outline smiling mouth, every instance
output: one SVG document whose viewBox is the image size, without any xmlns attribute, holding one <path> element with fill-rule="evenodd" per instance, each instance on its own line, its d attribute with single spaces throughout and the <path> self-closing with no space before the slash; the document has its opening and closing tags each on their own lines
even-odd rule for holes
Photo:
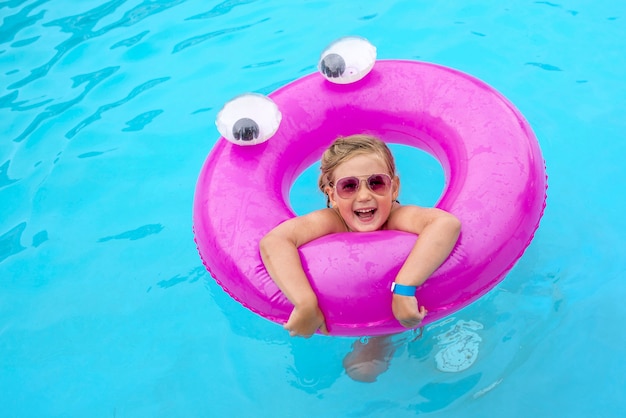
<svg viewBox="0 0 626 418">
<path fill-rule="evenodd" d="M 366 209 L 362 210 L 355 210 L 354 212 L 358 218 L 363 220 L 370 219 L 373 217 L 377 209 Z"/>
</svg>

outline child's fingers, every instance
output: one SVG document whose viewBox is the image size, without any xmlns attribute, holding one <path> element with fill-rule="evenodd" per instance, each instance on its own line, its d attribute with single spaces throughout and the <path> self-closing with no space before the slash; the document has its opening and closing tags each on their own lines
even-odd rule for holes
<svg viewBox="0 0 626 418">
<path fill-rule="evenodd" d="M 284 329 L 289 332 L 290 337 L 297 337 L 310 338 L 318 330 L 325 335 L 329 335 L 325 322 L 321 322 L 320 326 L 315 328 L 317 326 L 312 323 L 308 324 L 294 324 L 294 321 L 291 317 L 283 326 Z"/>
</svg>

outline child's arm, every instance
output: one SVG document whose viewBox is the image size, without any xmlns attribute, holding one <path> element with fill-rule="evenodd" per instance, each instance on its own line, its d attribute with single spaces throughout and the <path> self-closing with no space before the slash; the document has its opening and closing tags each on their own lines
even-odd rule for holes
<svg viewBox="0 0 626 418">
<path fill-rule="evenodd" d="M 288 321 L 284 326 L 291 336 L 300 336 L 309 337 L 319 329 L 323 333 L 327 333 L 324 317 L 318 306 L 317 298 L 303 270 L 298 250 L 300 246 L 322 236 L 337 232 L 345 231 L 343 224 L 335 211 L 331 209 L 324 209 L 299 217 L 293 218 L 282 223 L 267 234 L 260 242 L 260 251 L 262 259 L 269 274 L 294 307 Z"/>
<path fill-rule="evenodd" d="M 419 234 L 419 238 L 396 277 L 395 282 L 399 284 L 414 286 L 420 286 L 445 261 L 452 250 L 459 236 L 461 225 L 459 220 L 454 216 L 444 211 L 434 208 L 423 208 L 415 206 L 402 206 L 393 211 L 388 222 L 388 229 L 400 230 Z M 392 308 L 394 315 L 402 325 L 408 328 L 416 328 L 426 315 L 425 307 L 418 308 L 416 297 L 393 294 Z"/>
</svg>

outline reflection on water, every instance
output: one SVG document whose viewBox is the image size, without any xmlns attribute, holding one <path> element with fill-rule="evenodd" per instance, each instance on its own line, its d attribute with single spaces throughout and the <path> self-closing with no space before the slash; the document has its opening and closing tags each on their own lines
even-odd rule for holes
<svg viewBox="0 0 626 418">
<path fill-rule="evenodd" d="M 451 326 L 449 330 L 437 336 L 438 344 L 441 349 L 436 353 L 435 358 L 438 369 L 444 372 L 459 372 L 468 369 L 477 359 L 479 350 L 479 346 L 482 339 L 476 331 L 483 329 L 483 325 L 475 321 L 466 321 L 460 320 Z"/>
</svg>

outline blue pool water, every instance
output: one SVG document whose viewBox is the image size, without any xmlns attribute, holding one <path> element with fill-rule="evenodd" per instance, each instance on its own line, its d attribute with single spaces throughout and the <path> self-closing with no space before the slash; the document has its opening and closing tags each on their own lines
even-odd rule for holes
<svg viewBox="0 0 626 418">
<path fill-rule="evenodd" d="M 390 2 L 253 0 L 246 1 L 0 0 L 0 406 L 6 417 L 391 417 L 587 417 L 620 417 L 626 415 L 626 335 L 621 328 L 626 318 L 625 249 L 626 123 L 622 114 L 626 104 L 626 3 L 613 1 L 448 1 L 395 0 Z M 361 35 L 377 46 L 379 58 L 419 59 L 453 67 L 482 79 L 505 94 L 529 120 L 542 146 L 549 176 L 548 205 L 536 237 L 520 261 L 500 285 L 468 308 L 426 328 L 421 337 L 401 336 L 390 369 L 371 385 L 354 382 L 346 376 L 340 363 L 353 341 L 345 338 L 290 339 L 281 327 L 257 317 L 229 298 L 204 270 L 193 243 L 191 211 L 195 182 L 203 161 L 218 137 L 213 121 L 219 108 L 233 96 L 248 91 L 267 93 L 314 70 L 318 55 L 329 42 L 344 35 Z M 397 152 L 405 202 L 434 205 L 443 186 L 441 169 L 431 157 L 401 148 Z M 292 203 L 298 214 L 325 205 L 315 190 L 315 170 L 308 170 L 293 188 Z"/>
</svg>

